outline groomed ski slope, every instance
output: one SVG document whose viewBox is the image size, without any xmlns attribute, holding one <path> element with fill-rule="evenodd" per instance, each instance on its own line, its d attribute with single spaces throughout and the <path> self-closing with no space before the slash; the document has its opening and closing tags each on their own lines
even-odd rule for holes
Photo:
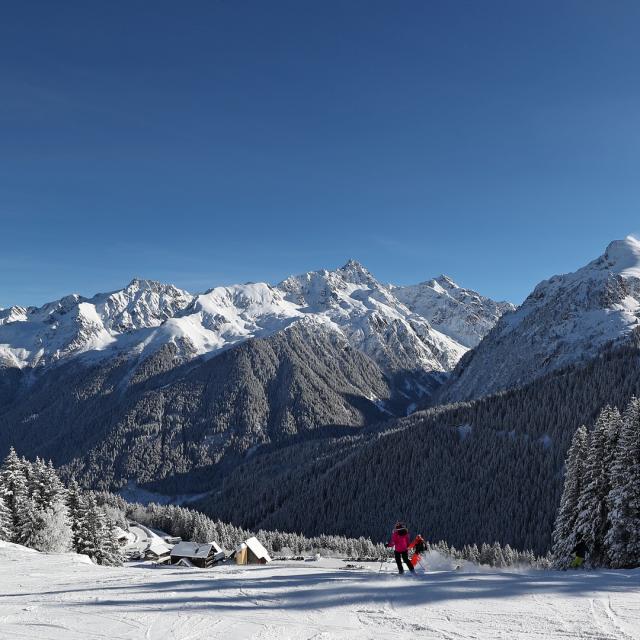
<svg viewBox="0 0 640 640">
<path fill-rule="evenodd" d="M 240 639 L 320 639 L 413 638 L 455 640 L 468 639 L 619 639 L 640 638 L 640 571 L 558 572 L 520 572 L 470 570 L 453 571 L 435 570 L 445 564 L 432 557 L 433 572 L 413 577 L 390 573 L 377 574 L 378 565 L 368 565 L 364 570 L 343 570 L 344 563 L 337 561 L 274 563 L 267 566 L 242 568 L 230 565 L 209 570 L 141 567 L 103 568 L 88 563 L 86 558 L 72 554 L 45 555 L 0 541 L 0 639 L 75 640 L 107 639 L 194 640 L 217 638 Z"/>
</svg>

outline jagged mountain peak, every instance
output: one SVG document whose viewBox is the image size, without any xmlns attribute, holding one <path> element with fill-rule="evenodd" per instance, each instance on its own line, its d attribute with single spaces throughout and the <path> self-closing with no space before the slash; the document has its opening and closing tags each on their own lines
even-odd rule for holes
<svg viewBox="0 0 640 640">
<path fill-rule="evenodd" d="M 410 309 L 428 320 L 432 326 L 468 348 L 474 348 L 490 330 L 503 314 L 514 309 L 513 305 L 507 302 L 497 302 L 472 290 L 461 287 L 450 276 L 440 275 L 439 277 L 414 285 L 393 288 L 394 295 Z"/>
<path fill-rule="evenodd" d="M 512 313 L 505 315 L 474 351 L 457 369 L 453 379 L 443 393 L 443 400 L 469 399 L 524 384 L 546 373 L 580 361 L 595 357 L 605 345 L 626 340 L 640 327 L 640 241 L 629 235 L 626 239 L 611 242 L 602 255 L 574 272 L 555 276 L 538 284 L 520 307 Z"/>
<path fill-rule="evenodd" d="M 344 265 L 337 270 L 346 279 L 358 282 L 364 280 L 374 279 L 370 271 L 357 260 L 350 258 Z"/>
<path fill-rule="evenodd" d="M 444 274 L 442 274 L 428 283 L 435 285 L 436 284 L 446 290 L 450 290 L 459 289 L 460 287 L 452 278 Z"/>
</svg>

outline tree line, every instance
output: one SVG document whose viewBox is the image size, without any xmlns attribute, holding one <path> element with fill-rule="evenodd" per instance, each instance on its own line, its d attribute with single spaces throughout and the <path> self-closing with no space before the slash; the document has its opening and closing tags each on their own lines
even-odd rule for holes
<svg viewBox="0 0 640 640">
<path fill-rule="evenodd" d="M 389 557 L 389 551 L 383 543 L 375 543 L 366 537 L 350 538 L 345 536 L 323 534 L 307 538 L 299 533 L 260 529 L 254 532 L 211 518 L 196 510 L 175 505 L 129 503 L 120 496 L 107 492 L 96 492 L 97 503 L 120 512 L 122 517 L 187 540 L 202 541 L 215 541 L 226 549 L 233 549 L 249 537 L 256 536 L 272 556 L 291 554 L 295 556 L 306 554 L 335 555 L 354 560 L 381 560 Z M 550 563 L 549 557 L 537 557 L 532 550 L 518 551 L 507 544 L 503 547 L 498 541 L 492 544 L 466 545 L 459 550 L 444 541 L 427 544 L 428 550 L 435 550 L 450 558 L 495 567 L 505 567 L 523 565 L 546 569 Z"/>
<path fill-rule="evenodd" d="M 33 462 L 20 458 L 12 448 L 0 468 L 0 539 L 16 543 L 44 552 L 59 552 L 74 551 L 88 556 L 97 564 L 115 566 L 121 565 L 124 557 L 115 535 L 116 526 L 126 530 L 131 520 L 185 540 L 218 542 L 223 548 L 232 549 L 254 534 L 272 555 L 330 554 L 360 560 L 383 559 L 389 555 L 385 545 L 361 536 L 357 538 L 325 534 L 309 537 L 297 533 L 262 529 L 254 532 L 211 518 L 196 510 L 174 505 L 128 503 L 121 497 L 108 492 L 82 491 L 74 478 L 65 487 L 51 463 L 38 458 Z M 496 567 L 505 567 L 515 565 L 545 566 L 544 559 L 536 558 L 532 551 L 521 552 L 496 542 L 492 545 L 466 545 L 459 550 L 443 541 L 429 546 L 449 557 Z"/>
</svg>

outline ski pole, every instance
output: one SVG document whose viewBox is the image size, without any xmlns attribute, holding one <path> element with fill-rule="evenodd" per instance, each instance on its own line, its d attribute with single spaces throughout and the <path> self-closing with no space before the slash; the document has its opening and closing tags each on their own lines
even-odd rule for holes
<svg viewBox="0 0 640 640">
<path fill-rule="evenodd" d="M 387 561 L 388 557 L 382 556 L 381 562 L 378 573 L 380 573 L 382 569 L 384 563 Z"/>
</svg>

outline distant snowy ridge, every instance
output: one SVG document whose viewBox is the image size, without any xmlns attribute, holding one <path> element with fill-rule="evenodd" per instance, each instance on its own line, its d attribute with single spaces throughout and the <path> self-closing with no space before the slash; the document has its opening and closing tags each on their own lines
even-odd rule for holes
<svg viewBox="0 0 640 640">
<path fill-rule="evenodd" d="M 173 286 L 149 280 L 135 279 L 122 290 L 87 298 L 74 294 L 38 308 L 11 307 L 0 311 L 0 364 L 10 367 L 42 367 L 86 353 L 95 358 L 106 358 L 120 352 L 141 358 L 152 354 L 167 344 L 173 344 L 183 360 L 206 354 L 213 354 L 252 337 L 266 337 L 303 318 L 316 322 L 343 335 L 353 347 L 367 354 L 384 370 L 391 373 L 416 371 L 445 372 L 453 368 L 467 348 L 446 331 L 457 326 L 459 336 L 465 334 L 465 324 L 478 324 L 477 318 L 469 311 L 470 304 L 457 300 L 455 305 L 440 303 L 435 292 L 432 296 L 434 306 L 447 307 L 448 323 L 441 322 L 441 330 L 434 327 L 423 314 L 439 317 L 436 307 L 431 311 L 426 297 L 417 308 L 410 308 L 396 294 L 404 289 L 382 285 L 360 264 L 352 260 L 336 271 L 321 270 L 287 278 L 277 286 L 261 283 L 217 287 L 196 296 Z M 490 301 L 472 292 L 468 296 L 475 305 L 478 299 L 491 308 Z M 484 316 L 480 323 L 484 327 L 490 320 Z M 456 294 L 447 293 L 443 298 L 454 299 Z M 477 330 L 469 325 L 466 335 Z"/>
<path fill-rule="evenodd" d="M 540 283 L 519 308 L 504 315 L 475 350 L 462 360 L 449 384 L 442 392 L 442 401 L 463 400 L 477 397 L 524 384 L 547 372 L 593 357 L 607 344 L 625 341 L 640 325 L 640 240 L 630 236 L 609 244 L 603 255 L 573 273 L 555 276 Z"/>
<path fill-rule="evenodd" d="M 0 312 L 0 364 L 19 367 L 45 365 L 89 351 L 101 351 L 116 343 L 118 336 L 159 326 L 178 311 L 189 305 L 193 298 L 190 294 L 171 285 L 165 285 L 154 281 L 134 279 L 123 290 L 97 295 L 90 299 L 74 294 L 39 307 L 12 307 Z"/>
<path fill-rule="evenodd" d="M 474 291 L 460 287 L 452 279 L 445 275 L 416 285 L 393 288 L 393 295 L 410 309 L 428 320 L 433 327 L 468 348 L 474 348 L 505 312 L 514 310 L 515 306 L 508 302 L 497 302 Z"/>
</svg>

